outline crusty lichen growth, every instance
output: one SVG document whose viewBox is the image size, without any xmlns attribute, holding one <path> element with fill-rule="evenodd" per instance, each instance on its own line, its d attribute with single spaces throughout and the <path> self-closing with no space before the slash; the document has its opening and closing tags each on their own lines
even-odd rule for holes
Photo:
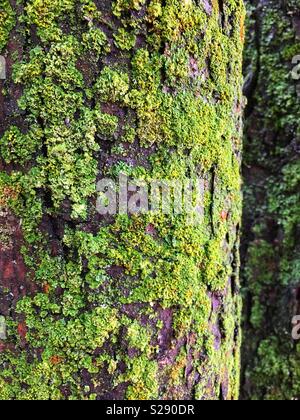
<svg viewBox="0 0 300 420">
<path fill-rule="evenodd" d="M 236 399 L 238 395 L 240 338 L 239 331 L 238 241 L 241 201 L 240 189 L 241 111 L 242 107 L 241 80 L 244 10 L 242 0 L 231 0 L 221 11 L 217 1 L 208 6 L 174 0 L 146 2 L 142 0 L 118 0 L 112 3 L 111 15 L 89 0 L 50 2 L 31 0 L 25 4 L 24 15 L 17 17 L 29 39 L 29 47 L 23 62 L 14 66 L 13 81 L 24 90 L 19 102 L 19 110 L 25 113 L 28 130 L 21 130 L 13 122 L 0 139 L 0 151 L 3 161 L 13 169 L 0 174 L 1 185 L 19 192 L 3 202 L 20 217 L 26 246 L 23 250 L 24 259 L 38 290 L 36 294 L 20 299 L 7 322 L 9 343 L 15 348 L 0 353 L 0 399 L 92 399 L 108 397 L 135 399 L 183 398 L 214 399 Z M 205 181 L 205 215 L 201 226 L 191 226 L 186 215 L 149 214 L 117 217 L 110 221 L 97 215 L 94 208 L 96 180 L 104 175 L 118 177 L 121 172 L 147 180 L 157 179 L 184 180 L 202 177 Z M 33 24 L 37 28 L 38 42 L 31 36 Z"/>
<path fill-rule="evenodd" d="M 300 5 L 299 1 L 280 2 L 271 0 L 267 2 L 258 2 L 258 6 L 249 5 L 249 45 L 246 56 L 248 86 L 252 87 L 249 92 L 249 112 L 245 142 L 245 173 L 246 177 L 245 202 L 246 236 L 249 241 L 245 262 L 244 276 L 247 296 L 244 361 L 245 367 L 243 389 L 244 398 L 257 400 L 288 400 L 299 399 L 300 394 L 299 379 L 299 345 L 292 340 L 292 317 L 299 313 L 299 293 L 300 267 L 298 238 L 300 197 L 299 192 L 299 177 L 300 161 L 297 152 L 299 145 L 299 97 L 296 91 L 296 85 L 291 76 L 293 57 L 300 53 L 300 44 L 296 34 L 297 29 L 294 25 Z"/>
</svg>

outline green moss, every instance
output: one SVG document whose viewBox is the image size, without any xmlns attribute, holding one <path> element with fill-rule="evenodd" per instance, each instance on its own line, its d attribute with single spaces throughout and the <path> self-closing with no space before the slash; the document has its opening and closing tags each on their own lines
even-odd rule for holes
<svg viewBox="0 0 300 420">
<path fill-rule="evenodd" d="M 26 19 L 29 23 L 37 25 L 38 27 L 45 28 L 52 26 L 57 19 L 62 19 L 66 17 L 66 14 L 73 12 L 75 3 L 74 4 L 74 0 L 64 0 L 63 2 L 59 0 L 49 1 L 51 0 L 32 0 L 25 6 Z"/>
<path fill-rule="evenodd" d="M 114 14 L 118 17 L 121 17 L 122 14 L 134 10 L 139 11 L 142 6 L 145 2 L 145 0 L 116 0 L 113 4 L 113 10 Z"/>
<path fill-rule="evenodd" d="M 252 400 L 261 400 L 260 387 L 264 387 L 264 396 L 265 400 L 292 400 L 300 392 L 298 379 L 300 374 L 299 369 L 299 353 L 300 349 L 298 344 L 294 350 L 293 345 L 287 341 L 285 343 L 281 342 L 279 338 L 275 336 L 271 336 L 261 342 L 258 349 L 258 356 L 261 362 L 257 365 L 252 373 L 256 386 L 253 390 Z M 293 353 L 292 357 L 286 357 L 286 353 Z M 265 388 L 266 383 L 270 384 Z M 283 354 L 283 349 L 285 350 L 285 354 Z"/>
<path fill-rule="evenodd" d="M 129 381 L 131 385 L 129 387 L 127 393 L 127 398 L 130 400 L 143 400 L 158 399 L 158 368 L 156 360 L 151 360 L 156 353 L 150 343 L 151 337 L 152 336 L 151 329 L 148 330 L 144 325 L 140 325 L 138 322 L 129 320 L 128 318 L 123 318 L 122 323 L 127 327 L 127 331 L 125 335 L 129 350 L 134 351 L 138 351 L 139 355 L 134 357 L 128 357 L 126 361 L 127 367 L 127 373 L 119 379 L 122 381 Z"/>
<path fill-rule="evenodd" d="M 1 0 L 0 3 L 0 53 L 4 49 L 7 43 L 9 36 L 10 32 L 13 28 L 15 24 L 15 13 L 13 9 L 9 0 Z"/>
<path fill-rule="evenodd" d="M 94 311 L 78 317 L 72 321 L 55 320 L 54 315 L 59 313 L 60 306 L 51 304 L 45 295 L 37 295 L 34 300 L 24 299 L 18 306 L 18 311 L 26 315 L 27 339 L 36 349 L 41 346 L 44 350 L 40 358 L 36 356 L 29 366 L 25 354 L 19 359 L 9 352 L 6 356 L 6 362 L 2 359 L 3 364 L 10 362 L 11 368 L 3 373 L 4 380 L 12 374 L 14 378 L 10 385 L 10 394 L 4 394 L 8 391 L 1 379 L 0 394 L 1 399 L 6 395 L 11 399 L 16 397 L 21 400 L 41 399 L 43 400 L 64 398 L 58 388 L 66 381 L 73 387 L 73 397 L 82 398 L 76 386 L 76 378 L 71 376 L 79 370 L 86 369 L 91 373 L 96 373 L 100 370 L 93 361 L 93 357 L 88 355 L 97 347 L 101 347 L 118 326 L 117 315 L 116 311 L 98 308 Z"/>
<path fill-rule="evenodd" d="M 97 129 L 100 134 L 108 136 L 112 136 L 116 131 L 118 127 L 118 117 L 117 117 L 113 115 L 101 113 L 102 112 L 97 111 L 95 115 L 95 120 Z"/>
<path fill-rule="evenodd" d="M 30 38 L 31 24 L 38 26 L 38 44 L 14 70 L 14 81 L 24 91 L 18 105 L 25 114 L 29 130 L 25 134 L 12 126 L 0 141 L 0 154 L 7 162 L 32 164 L 10 174 L 0 173 L 1 202 L 21 218 L 24 238 L 23 257 L 38 291 L 18 301 L 16 316 L 8 320 L 8 337 L 17 352 L 0 352 L 0 363 L 5 367 L 0 374 L 0 399 L 94 399 L 125 383 L 127 399 L 186 398 L 181 384 L 190 359 L 193 372 L 210 381 L 206 366 L 210 366 L 215 385 L 214 391 L 218 397 L 221 382 L 229 383 L 228 398 L 237 398 L 238 349 L 234 353 L 236 322 L 240 308 L 237 296 L 227 292 L 228 278 L 235 275 L 232 262 L 228 257 L 238 242 L 236 226 L 240 219 L 240 185 L 239 162 L 234 150 L 240 148 L 236 108 L 241 99 L 241 50 L 240 24 L 244 13 L 242 1 L 229 2 L 232 32 L 226 37 L 219 23 L 219 15 L 216 5 L 210 17 L 202 7 L 193 2 L 167 1 L 166 5 L 152 0 L 146 9 L 144 1 L 115 1 L 112 10 L 124 28 L 115 33 L 115 47 L 122 58 L 117 65 L 112 62 L 108 47 L 113 42 L 96 24 L 109 25 L 105 19 L 115 22 L 107 16 L 103 19 L 92 2 L 80 2 L 80 8 L 73 1 L 48 3 L 35 0 L 27 3 L 22 21 Z M 205 212 L 202 223 L 196 226 L 190 223 L 190 215 L 141 214 L 134 216 L 119 216 L 107 223 L 95 216 L 96 180 L 100 173 L 116 177 L 123 173 L 149 181 L 159 179 L 187 181 L 201 178 L 205 179 Z M 162 362 L 160 343 L 166 328 L 172 330 L 172 348 L 174 352 L 174 367 Z M 210 323 L 212 315 L 216 323 L 224 310 L 222 345 L 214 358 L 214 338 Z M 219 294 L 225 300 L 218 313 L 213 315 L 211 293 Z M 99 58 L 105 64 L 100 74 L 82 64 L 85 59 L 94 67 Z M 146 26 L 148 36 L 142 48 L 136 48 L 136 36 L 142 35 Z M 170 314 L 172 326 L 166 326 L 160 314 L 163 310 Z M 201 389 L 196 394 L 203 399 L 209 397 L 208 385 Z M 42 227 L 48 223 L 54 226 L 47 234 Z M 29 140 L 36 129 L 32 146 Z M 25 152 L 25 142 L 31 145 Z M 88 375 L 88 383 L 81 380 Z"/>
<path fill-rule="evenodd" d="M 26 134 L 22 134 L 17 127 L 11 126 L 9 129 L 0 140 L 0 153 L 3 159 L 8 163 L 13 162 L 23 164 L 31 159 L 35 153 L 39 151 L 41 147 L 43 134 L 42 130 L 38 126 L 32 127 L 30 132 Z"/>
<path fill-rule="evenodd" d="M 97 28 L 91 28 L 88 32 L 84 33 L 82 37 L 84 47 L 98 58 L 99 58 L 102 53 L 107 53 L 110 49 L 108 45 L 107 38 L 103 31 Z"/>
<path fill-rule="evenodd" d="M 116 34 L 114 34 L 114 37 L 116 46 L 122 50 L 130 51 L 135 45 L 136 43 L 136 37 L 134 33 L 128 33 L 124 28 L 120 28 Z"/>
<path fill-rule="evenodd" d="M 115 117 L 91 110 L 83 105 L 84 98 L 83 85 L 83 77 L 76 67 L 76 63 L 81 51 L 79 44 L 73 36 L 64 36 L 45 53 L 39 46 L 30 52 L 31 61 L 15 67 L 14 78 L 16 83 L 25 83 L 24 95 L 19 102 L 20 109 L 30 110 L 30 117 L 34 123 L 41 119 L 46 127 L 43 134 L 45 144 L 47 148 L 47 157 L 39 157 L 40 168 L 47 173 L 47 182 L 53 194 L 54 207 L 58 208 L 67 195 L 73 202 L 73 217 L 84 217 L 86 213 L 86 198 L 95 192 L 96 164 L 93 154 L 100 149 L 95 140 L 95 135 L 97 130 L 104 135 L 111 135 L 116 130 L 117 122 Z M 34 144 L 27 152 L 34 151 Z M 80 138 L 85 139 L 79 143 Z M 92 42 L 91 48 L 95 48 Z M 81 188 L 77 187 L 80 182 Z M 79 118 L 75 117 L 79 113 Z"/>
<path fill-rule="evenodd" d="M 135 128 L 134 128 L 129 125 L 128 125 L 124 127 L 124 133 L 123 138 L 122 138 L 125 143 L 134 143 L 134 142 L 136 138 L 136 132 Z"/>
<path fill-rule="evenodd" d="M 129 386 L 127 393 L 127 400 L 156 400 L 158 397 L 158 383 L 157 379 L 158 375 L 158 369 L 156 361 L 151 361 L 147 358 L 136 358 L 131 361 L 129 361 L 127 366 L 128 370 L 128 375 L 124 377 L 124 381 L 129 380 L 133 384 Z"/>
<path fill-rule="evenodd" d="M 300 51 L 293 20 L 295 2 L 287 2 L 283 10 L 276 2 L 272 2 L 271 7 L 266 8 L 256 24 L 260 25 L 258 42 L 261 46 L 253 57 L 254 29 L 255 21 L 252 6 L 249 5 L 249 39 L 246 57 L 247 72 L 256 71 L 259 82 L 254 92 L 252 100 L 255 105 L 255 113 L 248 118 L 245 142 L 245 161 L 251 182 L 245 190 L 245 205 L 247 221 L 254 221 L 245 237 L 252 237 L 248 250 L 244 273 L 246 293 L 251 306 L 247 308 L 247 329 L 244 340 L 247 369 L 245 373 L 247 381 L 244 397 L 261 400 L 290 400 L 299 398 L 299 371 L 296 367 L 299 363 L 298 346 L 291 339 L 291 321 L 297 306 L 295 297 L 300 273 L 300 267 L 297 243 L 297 232 L 299 225 L 299 160 L 295 154 L 294 144 L 297 140 L 299 129 L 299 98 L 290 74 L 292 57 Z M 254 218 L 252 208 L 256 208 Z M 256 168 L 262 168 L 262 172 Z"/>
<path fill-rule="evenodd" d="M 81 9 L 80 7 L 81 15 L 82 19 L 86 20 L 91 26 L 92 22 L 96 22 L 101 20 L 102 14 L 98 9 L 96 5 L 93 0 L 80 0 Z"/>
<path fill-rule="evenodd" d="M 120 102 L 124 101 L 126 95 L 129 89 L 129 79 L 128 74 L 113 69 L 106 66 L 102 71 L 96 83 L 95 87 L 95 91 L 99 96 L 102 102 Z"/>
</svg>

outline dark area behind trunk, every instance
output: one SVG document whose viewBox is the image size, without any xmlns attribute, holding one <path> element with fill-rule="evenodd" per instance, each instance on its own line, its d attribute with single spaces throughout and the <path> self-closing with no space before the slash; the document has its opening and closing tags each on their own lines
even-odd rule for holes
<svg viewBox="0 0 300 420">
<path fill-rule="evenodd" d="M 244 210 L 242 256 L 242 273 L 244 293 L 244 328 L 242 395 L 244 399 L 290 400 L 300 398 L 300 348 L 298 343 L 292 339 L 292 318 L 300 313 L 299 291 L 300 285 L 300 244 L 299 240 L 300 226 L 300 184 L 299 95 L 300 80 L 293 80 L 292 71 L 295 66 L 294 57 L 300 54 L 300 1 L 279 1 L 265 0 L 263 1 L 247 1 L 248 17 L 248 37 L 245 55 L 245 93 L 248 98 L 248 106 L 246 110 L 246 122 L 243 172 L 245 181 L 244 192 Z"/>
</svg>

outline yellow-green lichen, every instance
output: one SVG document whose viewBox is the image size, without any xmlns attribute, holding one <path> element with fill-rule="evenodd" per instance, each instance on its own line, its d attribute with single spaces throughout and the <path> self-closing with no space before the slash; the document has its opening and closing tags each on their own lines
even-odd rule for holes
<svg viewBox="0 0 300 420">
<path fill-rule="evenodd" d="M 29 47 L 29 53 L 14 69 L 14 81 L 23 91 L 18 107 L 25 113 L 28 130 L 22 131 L 12 124 L 0 140 L 0 152 L 4 162 L 23 165 L 22 169 L 0 174 L 0 182 L 6 194 L 0 195 L 0 204 L 9 207 L 21 219 L 24 242 L 22 256 L 37 290 L 31 295 L 19 300 L 16 313 L 8 321 L 8 338 L 17 352 L 1 351 L 0 399 L 101 399 L 124 386 L 122 398 L 135 399 L 188 398 L 183 384 L 188 366 L 207 386 L 192 384 L 198 398 L 208 399 L 213 392 L 217 398 L 221 383 L 230 382 L 225 398 L 237 398 L 239 352 L 235 334 L 239 319 L 239 299 L 227 284 L 237 273 L 230 257 L 237 244 L 240 215 L 239 132 L 239 105 L 241 101 L 241 63 L 242 41 L 239 27 L 245 13 L 241 1 L 231 1 L 225 10 L 230 19 L 230 30 L 226 36 L 220 26 L 219 11 L 215 2 L 211 15 L 195 2 L 167 1 L 165 5 L 155 1 L 118 0 L 111 5 L 115 17 L 99 13 L 93 2 L 81 1 L 78 8 L 73 1 L 48 3 L 36 0 L 26 3 L 25 16 L 19 17 L 30 40 L 32 24 L 38 28 L 36 42 Z M 117 178 L 123 172 L 147 181 L 166 179 L 185 182 L 203 178 L 205 186 L 204 215 L 200 225 L 191 225 L 188 215 L 154 213 L 118 216 L 107 220 L 95 213 L 96 180 L 104 174 Z M 222 324 L 223 343 L 214 356 L 211 317 Z M 214 308 L 212 293 L 219 294 L 224 300 L 219 309 Z M 205 366 L 209 367 L 214 389 L 209 391 L 210 378 Z M 166 355 L 169 349 L 175 350 L 170 362 Z M 28 140 L 30 147 L 24 152 L 24 145 Z M 170 335 L 172 342 L 163 343 Z M 94 66 L 100 60 L 103 66 Z"/>
<path fill-rule="evenodd" d="M 9 36 L 10 32 L 13 28 L 15 24 L 15 13 L 9 0 L 1 0 L 0 3 L 0 53 L 4 49 L 7 43 Z"/>
<path fill-rule="evenodd" d="M 136 35 L 133 33 L 128 33 L 124 28 L 120 28 L 116 34 L 114 36 L 116 46 L 122 50 L 130 51 L 135 45 L 136 43 Z"/>
</svg>

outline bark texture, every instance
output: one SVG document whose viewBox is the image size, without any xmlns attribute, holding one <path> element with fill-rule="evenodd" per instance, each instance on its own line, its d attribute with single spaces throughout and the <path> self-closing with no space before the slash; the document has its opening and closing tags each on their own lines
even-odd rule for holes
<svg viewBox="0 0 300 420">
<path fill-rule="evenodd" d="M 2 327 L 8 331 L 0 343 L 0 399 L 237 399 L 239 386 L 240 352 L 239 235 L 241 200 L 240 190 L 241 116 L 243 104 L 241 89 L 241 66 L 244 35 L 244 8 L 241 0 L 222 1 L 212 0 L 99 0 L 0 0 L 0 45 L 6 58 L 8 78 L 1 83 L 0 110 L 0 201 L 1 205 L 0 252 L 0 311 Z M 96 181 L 104 177 L 118 178 L 120 172 L 147 181 L 154 179 L 185 180 L 202 178 L 205 182 L 205 215 L 201 225 L 191 226 L 186 215 L 142 214 L 111 217 L 99 215 L 96 210 Z"/>
<path fill-rule="evenodd" d="M 292 340 L 292 318 L 300 313 L 300 301 L 299 216 L 300 201 L 299 188 L 300 184 L 299 99 L 299 82 L 292 79 L 293 59 L 300 51 L 300 1 L 278 1 L 268 0 L 264 1 L 248 2 L 249 26 L 248 34 L 249 40 L 246 53 L 246 81 L 245 88 L 249 103 L 246 111 L 245 162 L 244 166 L 245 184 L 245 202 L 243 258 L 243 276 L 245 288 L 245 322 L 243 394 L 244 399 L 274 400 L 290 399 L 300 399 L 300 353 L 299 343 Z"/>
</svg>

